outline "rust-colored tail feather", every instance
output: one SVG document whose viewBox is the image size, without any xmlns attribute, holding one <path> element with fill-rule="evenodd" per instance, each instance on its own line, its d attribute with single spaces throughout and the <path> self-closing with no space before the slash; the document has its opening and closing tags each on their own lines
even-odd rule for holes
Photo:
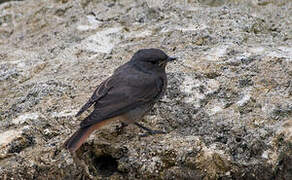
<svg viewBox="0 0 292 180">
<path fill-rule="evenodd" d="M 107 119 L 90 126 L 84 127 L 80 127 L 70 138 L 66 140 L 64 144 L 65 148 L 69 150 L 70 152 L 74 152 L 85 142 L 92 132 L 100 128 L 116 119 L 118 117 Z"/>
<path fill-rule="evenodd" d="M 87 139 L 91 133 L 93 131 L 89 131 L 91 130 L 90 126 L 88 127 L 78 129 L 69 139 L 68 138 L 64 144 L 65 147 L 71 152 L 75 152 Z"/>
</svg>

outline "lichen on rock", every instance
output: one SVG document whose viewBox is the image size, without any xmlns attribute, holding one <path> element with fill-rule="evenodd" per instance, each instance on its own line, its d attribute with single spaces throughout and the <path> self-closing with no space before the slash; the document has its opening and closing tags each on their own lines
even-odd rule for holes
<svg viewBox="0 0 292 180">
<path fill-rule="evenodd" d="M 233 0 L 205 1 L 198 0 L 186 1 L 142 1 L 126 0 L 116 1 L 76 0 L 40 0 L 10 1 L 0 1 L 0 179 L 85 179 L 89 176 L 98 179 L 292 179 L 292 122 L 292 41 L 291 22 L 292 2 L 288 0 L 269 0 L 261 1 L 251 0 L 237 1 Z M 89 174 L 75 164 L 70 153 L 63 148 L 63 143 L 77 128 L 84 115 L 78 119 L 73 116 L 90 96 L 96 86 L 104 80 L 119 66 L 129 60 L 136 50 L 150 47 L 161 48 L 169 54 L 177 56 L 179 60 L 167 66 L 168 86 L 166 94 L 140 122 L 154 129 L 158 129 L 168 132 L 166 134 L 141 137 L 142 131 L 131 125 L 118 132 L 119 123 L 113 123 L 93 134 L 85 144 L 77 151 L 77 155 L 88 166 Z"/>
</svg>

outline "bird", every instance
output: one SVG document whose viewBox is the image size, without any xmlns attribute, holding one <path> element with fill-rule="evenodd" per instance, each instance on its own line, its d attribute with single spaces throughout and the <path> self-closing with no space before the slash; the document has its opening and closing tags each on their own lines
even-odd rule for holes
<svg viewBox="0 0 292 180">
<path fill-rule="evenodd" d="M 167 63 L 176 59 L 176 57 L 170 57 L 165 52 L 160 49 L 154 48 L 150 48 L 148 49 L 141 49 L 134 53 L 134 54 L 130 60 L 116 69 L 113 74 L 99 85 L 97 87 L 89 99 L 81 108 L 75 116 L 78 117 L 89 108 L 93 105 L 95 107 L 90 114 L 81 122 L 78 130 L 69 138 L 65 141 L 64 145 L 71 153 L 76 151 L 87 139 L 93 132 L 110 123 L 117 120 L 122 121 L 122 127 L 126 126 L 129 124 L 134 124 L 151 134 L 165 133 L 157 130 L 152 130 L 138 123 L 137 121 L 143 118 L 144 115 L 151 110 L 154 105 L 165 93 L 167 85 L 167 76 L 165 71 Z"/>
</svg>

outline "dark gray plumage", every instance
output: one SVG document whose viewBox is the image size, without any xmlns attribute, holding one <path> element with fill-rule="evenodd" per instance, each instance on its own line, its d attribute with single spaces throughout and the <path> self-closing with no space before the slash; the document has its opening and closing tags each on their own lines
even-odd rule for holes
<svg viewBox="0 0 292 180">
<path fill-rule="evenodd" d="M 167 84 L 167 77 L 165 71 L 166 63 L 175 59 L 166 55 L 161 49 L 141 49 L 134 54 L 130 61 L 121 66 L 114 71 L 113 75 L 99 85 L 89 100 L 80 110 L 75 116 L 78 116 L 88 109 L 90 106 L 94 105 L 94 109 L 88 117 L 87 117 L 81 122 L 79 130 L 74 133 L 65 143 L 66 148 L 73 152 L 77 150 L 93 131 L 115 120 L 120 120 L 126 124 L 133 123 L 146 130 L 150 130 L 135 122 L 140 119 L 152 108 L 155 103 L 165 92 Z"/>
</svg>

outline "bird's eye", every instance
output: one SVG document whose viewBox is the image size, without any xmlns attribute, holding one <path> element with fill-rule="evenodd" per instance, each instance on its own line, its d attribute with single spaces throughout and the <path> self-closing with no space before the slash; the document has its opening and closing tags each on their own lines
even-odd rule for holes
<svg viewBox="0 0 292 180">
<path fill-rule="evenodd" d="M 155 65 L 159 62 L 156 61 L 151 61 L 152 64 Z"/>
</svg>

